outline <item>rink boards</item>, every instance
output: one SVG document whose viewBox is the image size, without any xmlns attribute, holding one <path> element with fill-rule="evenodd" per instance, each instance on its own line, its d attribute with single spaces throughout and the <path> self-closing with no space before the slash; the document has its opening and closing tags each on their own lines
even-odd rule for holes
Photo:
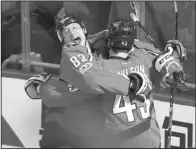
<svg viewBox="0 0 196 149">
<path fill-rule="evenodd" d="M 11 146 L 15 147 L 32 148 L 39 148 L 39 140 L 41 139 L 41 135 L 39 135 L 39 131 L 41 127 L 41 100 L 30 100 L 26 94 L 24 90 L 24 85 L 26 80 L 2 77 L 2 140 L 3 148 L 8 148 Z M 195 106 L 190 106 L 184 105 L 174 104 L 174 111 L 172 131 L 173 133 L 171 145 L 174 146 L 183 148 L 184 147 L 193 146 L 195 141 Z M 166 137 L 167 133 L 167 129 L 169 110 L 169 102 L 159 101 L 155 101 L 155 105 L 158 123 L 161 129 L 162 141 L 162 147 L 165 147 Z"/>
</svg>

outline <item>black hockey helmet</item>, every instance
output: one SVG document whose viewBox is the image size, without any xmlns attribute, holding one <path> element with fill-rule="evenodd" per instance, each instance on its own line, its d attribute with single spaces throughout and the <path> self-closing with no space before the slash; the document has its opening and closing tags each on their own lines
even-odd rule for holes
<svg viewBox="0 0 196 149">
<path fill-rule="evenodd" d="M 134 39 L 136 39 L 136 25 L 132 22 L 128 20 L 119 19 L 111 23 L 108 28 L 108 48 L 113 50 L 115 51 L 120 50 L 129 51 L 131 48 L 134 42 Z"/>
</svg>

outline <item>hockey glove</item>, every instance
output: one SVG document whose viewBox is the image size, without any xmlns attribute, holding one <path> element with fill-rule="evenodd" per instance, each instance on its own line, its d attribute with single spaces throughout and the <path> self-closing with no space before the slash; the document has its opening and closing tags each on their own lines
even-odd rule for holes
<svg viewBox="0 0 196 149">
<path fill-rule="evenodd" d="M 176 58 L 175 57 L 173 50 L 174 49 L 170 47 L 170 49 L 168 46 L 168 49 L 166 53 L 161 55 L 156 59 L 155 64 L 155 69 L 160 73 L 163 78 L 162 77 L 162 82 L 161 82 L 164 87 L 168 87 L 172 86 L 178 89 L 179 90 L 186 90 L 187 88 L 184 81 L 185 81 L 185 74 L 183 70 L 183 67 L 180 62 L 180 59 Z"/>
<path fill-rule="evenodd" d="M 49 74 L 49 75 L 44 72 L 45 73 L 40 73 L 39 75 L 35 75 L 28 79 L 28 80 L 24 87 L 25 91 L 30 98 L 33 99 L 40 99 L 41 97 L 39 92 L 40 90 L 41 85 L 46 82 L 51 78 L 52 74 Z"/>
<path fill-rule="evenodd" d="M 141 73 L 132 73 L 128 76 L 130 80 L 130 88 L 129 97 L 130 95 L 131 99 L 135 99 L 141 101 L 139 102 L 144 102 L 145 100 L 149 98 L 152 90 L 152 87 L 150 81 L 146 75 Z"/>
<path fill-rule="evenodd" d="M 182 44 L 182 43 L 177 40 L 169 40 L 167 43 L 166 48 L 165 46 L 165 51 L 166 53 L 170 51 L 171 49 L 168 47 L 172 47 L 172 51 L 171 51 L 174 58 L 179 59 L 181 63 L 185 60 L 187 59 L 187 54 L 186 50 Z"/>
<path fill-rule="evenodd" d="M 163 84 L 161 85 L 167 88 L 172 86 L 176 88 L 179 91 L 183 91 L 187 90 L 187 86 L 185 84 L 185 74 L 183 70 L 181 70 L 181 67 L 179 63 L 177 66 L 177 63 L 172 63 L 168 68 L 166 71 L 168 71 L 166 75 L 164 76 L 163 76 L 161 84 Z"/>
</svg>

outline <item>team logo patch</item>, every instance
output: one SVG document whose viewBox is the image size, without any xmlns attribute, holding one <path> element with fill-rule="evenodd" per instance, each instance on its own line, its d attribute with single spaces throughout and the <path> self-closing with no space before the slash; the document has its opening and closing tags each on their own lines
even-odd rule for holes
<svg viewBox="0 0 196 149">
<path fill-rule="evenodd" d="M 70 92 L 75 92 L 79 90 L 79 89 L 75 87 L 70 84 L 68 86 Z"/>
<path fill-rule="evenodd" d="M 79 72 L 83 74 L 92 67 L 92 63 L 86 63 L 80 67 Z"/>
</svg>

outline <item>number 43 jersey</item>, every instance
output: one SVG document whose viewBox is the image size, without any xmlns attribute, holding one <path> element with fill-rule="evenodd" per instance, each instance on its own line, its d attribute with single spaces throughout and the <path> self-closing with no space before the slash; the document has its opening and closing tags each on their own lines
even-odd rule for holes
<svg viewBox="0 0 196 149">
<path fill-rule="evenodd" d="M 155 110 L 152 98 L 146 99 L 145 103 L 142 103 L 128 96 L 106 94 L 108 95 L 103 96 L 102 101 L 102 107 L 106 118 L 105 125 L 106 131 L 113 137 L 115 141 L 113 143 L 115 147 L 122 147 L 120 148 L 133 147 L 154 147 L 158 148 L 160 144 L 160 134 L 158 126 L 156 121 Z M 141 49 L 134 49 L 130 55 L 129 60 L 124 60 L 114 57 L 112 61 L 111 60 L 104 60 L 104 68 L 109 68 L 113 71 L 115 71 L 119 74 L 127 75 L 134 72 L 139 72 L 145 74 L 150 80 L 150 84 L 152 87 L 151 75 L 152 61 L 150 57 L 145 50 Z"/>
</svg>

